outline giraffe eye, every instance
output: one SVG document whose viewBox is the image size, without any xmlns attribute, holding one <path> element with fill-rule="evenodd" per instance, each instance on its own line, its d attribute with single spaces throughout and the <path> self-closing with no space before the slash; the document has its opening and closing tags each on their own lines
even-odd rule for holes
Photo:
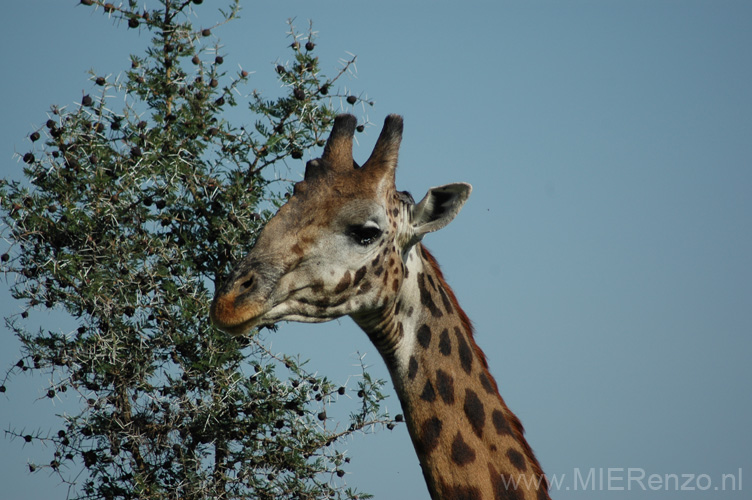
<svg viewBox="0 0 752 500">
<path fill-rule="evenodd" d="M 367 246 L 373 243 L 381 236 L 382 232 L 380 228 L 373 222 L 370 221 L 363 225 L 356 225 L 348 227 L 348 235 L 358 244 L 362 246 Z"/>
</svg>

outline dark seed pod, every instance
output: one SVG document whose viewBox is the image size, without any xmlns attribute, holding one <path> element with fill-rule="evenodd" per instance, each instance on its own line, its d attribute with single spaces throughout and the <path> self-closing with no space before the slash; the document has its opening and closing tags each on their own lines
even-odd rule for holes
<svg viewBox="0 0 752 500">
<path fill-rule="evenodd" d="M 357 132 L 363 132 L 364 130 L 364 125 L 358 125 L 356 128 Z"/>
<path fill-rule="evenodd" d="M 215 59 L 215 64 L 220 65 L 224 62 L 223 57 L 221 56 L 216 56 Z"/>
<path fill-rule="evenodd" d="M 319 88 L 319 91 L 321 95 L 327 95 L 329 91 L 329 86 L 327 83 Z"/>
<path fill-rule="evenodd" d="M 29 137 L 32 142 L 39 140 L 40 136 L 39 132 L 36 131 L 31 134 L 30 135 Z"/>
<path fill-rule="evenodd" d="M 302 158 L 303 154 L 302 151 L 298 150 L 299 149 L 294 149 L 291 153 L 291 157 L 294 159 L 298 159 Z"/>
<path fill-rule="evenodd" d="M 321 421 L 322 421 L 326 420 L 327 416 L 326 412 L 325 411 L 321 411 L 323 412 L 318 413 L 317 418 Z"/>
<path fill-rule="evenodd" d="M 80 165 L 77 159 L 71 156 L 66 156 L 65 159 L 65 163 L 67 167 L 77 171 L 79 169 Z"/>
<path fill-rule="evenodd" d="M 294 97 L 299 100 L 304 100 L 305 98 L 305 93 L 303 89 L 299 88 L 295 88 L 293 92 Z"/>
<path fill-rule="evenodd" d="M 305 44 L 305 46 L 306 50 L 311 51 L 315 48 L 315 44 L 313 42 L 309 41 Z"/>
<path fill-rule="evenodd" d="M 34 162 L 35 160 L 35 158 L 33 154 L 29 152 L 29 153 L 24 154 L 23 159 L 24 162 L 28 164 L 30 164 Z"/>
<path fill-rule="evenodd" d="M 5 262 L 9 261 L 10 257 L 11 256 L 7 253 L 5 253 L 0 256 L 0 261 Z"/>
<path fill-rule="evenodd" d="M 87 106 L 87 107 L 92 105 L 93 104 L 93 100 L 90 95 L 85 95 L 82 99 L 82 105 Z"/>
<path fill-rule="evenodd" d="M 344 387 L 339 387 L 338 392 L 339 395 L 344 395 L 346 390 L 346 388 Z"/>
<path fill-rule="evenodd" d="M 128 22 L 128 26 L 131 28 L 137 28 L 139 25 L 139 20 L 133 17 L 131 18 L 130 18 Z"/>
<path fill-rule="evenodd" d="M 245 78 L 249 75 L 248 71 L 244 70 L 242 70 L 240 74 L 241 76 L 241 77 Z"/>
<path fill-rule="evenodd" d="M 211 35 L 211 30 L 207 28 L 202 30 L 201 33 L 202 36 L 207 37 Z"/>
<path fill-rule="evenodd" d="M 100 86 L 103 86 L 106 82 L 105 78 L 100 76 L 95 79 L 95 83 Z"/>
<path fill-rule="evenodd" d="M 218 86 L 218 82 L 216 79 L 212 78 L 209 83 L 209 86 L 213 88 L 215 88 Z"/>
<path fill-rule="evenodd" d="M 191 60 L 194 65 L 198 65 L 200 63 L 200 59 L 198 55 L 194 55 L 192 59 Z"/>
<path fill-rule="evenodd" d="M 130 151 L 131 156 L 135 158 L 143 156 L 142 155 L 142 150 L 138 147 L 132 147 Z"/>
<path fill-rule="evenodd" d="M 340 469 L 339 468 L 336 472 L 337 476 L 339 477 L 343 477 L 345 475 L 345 471 Z"/>
<path fill-rule="evenodd" d="M 52 129 L 56 127 L 56 124 L 54 120 L 50 119 L 48 119 L 46 123 L 46 125 L 48 129 Z"/>
<path fill-rule="evenodd" d="M 355 96 L 352 95 L 348 96 L 346 100 L 349 104 L 354 105 L 357 101 L 357 97 Z"/>
<path fill-rule="evenodd" d="M 298 50 L 300 47 L 300 43 L 296 41 L 291 44 L 291 48 L 295 49 L 293 50 Z"/>
</svg>

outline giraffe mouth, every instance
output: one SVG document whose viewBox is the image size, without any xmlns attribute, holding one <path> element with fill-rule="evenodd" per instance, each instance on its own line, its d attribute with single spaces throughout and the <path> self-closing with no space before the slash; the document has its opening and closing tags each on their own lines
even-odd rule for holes
<svg viewBox="0 0 752 500">
<path fill-rule="evenodd" d="M 232 293 L 217 295 L 211 305 L 210 316 L 213 324 L 220 329 L 233 335 L 242 335 L 247 333 L 256 326 L 260 325 L 263 321 L 263 316 L 267 311 L 267 307 L 262 303 L 243 304 L 242 298 Z"/>
</svg>

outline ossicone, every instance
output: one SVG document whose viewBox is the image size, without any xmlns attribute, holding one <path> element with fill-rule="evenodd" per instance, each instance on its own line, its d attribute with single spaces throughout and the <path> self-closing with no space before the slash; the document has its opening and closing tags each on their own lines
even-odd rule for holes
<svg viewBox="0 0 752 500">
<path fill-rule="evenodd" d="M 364 168 L 384 170 L 393 172 L 396 170 L 399 150 L 403 132 L 403 118 L 395 114 L 391 114 L 386 117 L 382 130 L 371 155 L 364 165 Z"/>
<path fill-rule="evenodd" d="M 322 160 L 325 160 L 328 166 L 336 170 L 348 169 L 352 169 L 354 165 L 352 150 L 353 144 L 353 137 L 357 123 L 357 119 L 352 115 L 346 114 L 341 114 L 336 117 L 322 156 Z"/>
</svg>

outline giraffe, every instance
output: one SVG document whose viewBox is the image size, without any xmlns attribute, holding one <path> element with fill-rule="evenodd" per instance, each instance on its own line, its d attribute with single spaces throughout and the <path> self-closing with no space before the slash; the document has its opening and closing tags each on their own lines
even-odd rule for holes
<svg viewBox="0 0 752 500">
<path fill-rule="evenodd" d="M 295 184 L 292 196 L 266 224 L 248 255 L 238 263 L 217 291 L 209 313 L 215 325 L 232 334 L 243 334 L 256 327 L 283 321 L 322 322 L 348 315 L 367 333 L 388 367 L 432 499 L 509 500 L 549 499 L 548 486 L 539 464 L 523 434 L 521 422 L 506 406 L 490 373 L 485 356 L 473 339 L 472 325 L 447 284 L 435 259 L 420 242 L 425 234 L 443 228 L 456 216 L 472 191 L 470 184 L 458 183 L 431 188 L 417 205 L 409 193 L 395 190 L 395 173 L 404 120 L 398 115 L 388 115 L 369 159 L 360 167 L 353 159 L 353 138 L 357 120 L 351 115 L 337 116 L 321 158 L 307 162 L 304 179 Z"/>
</svg>

